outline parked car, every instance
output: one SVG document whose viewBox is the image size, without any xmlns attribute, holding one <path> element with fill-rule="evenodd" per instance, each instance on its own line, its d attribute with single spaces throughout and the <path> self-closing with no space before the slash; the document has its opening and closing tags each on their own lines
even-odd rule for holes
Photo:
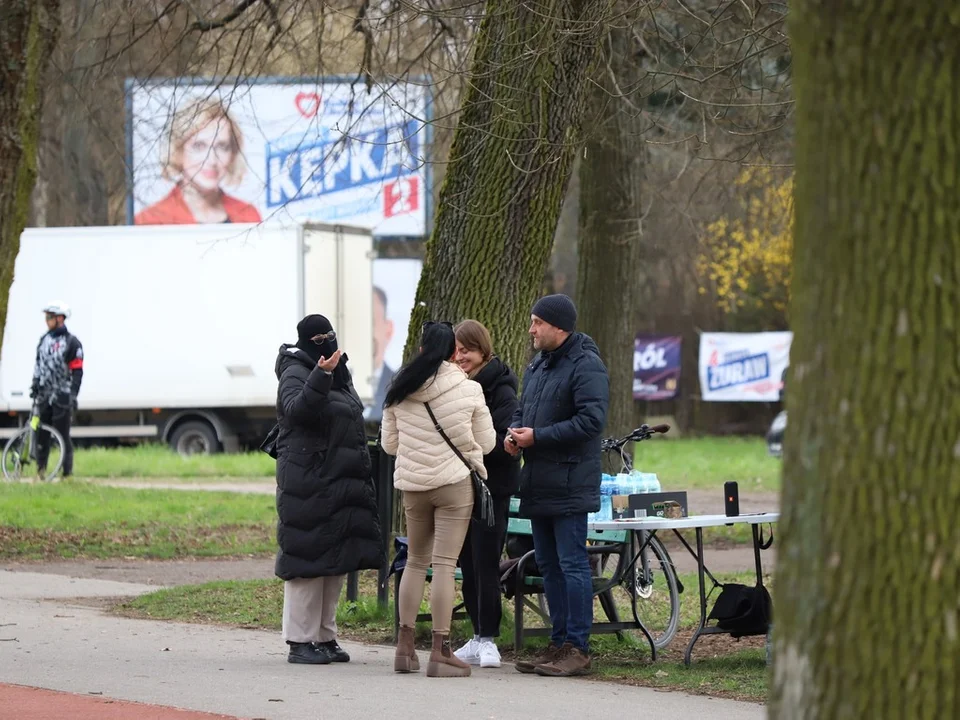
<svg viewBox="0 0 960 720">
<path fill-rule="evenodd" d="M 787 411 L 784 410 L 777 414 L 772 423 L 766 435 L 768 451 L 769 455 L 779 458 L 782 457 L 782 450 L 784 434 L 787 424 Z"/>
</svg>

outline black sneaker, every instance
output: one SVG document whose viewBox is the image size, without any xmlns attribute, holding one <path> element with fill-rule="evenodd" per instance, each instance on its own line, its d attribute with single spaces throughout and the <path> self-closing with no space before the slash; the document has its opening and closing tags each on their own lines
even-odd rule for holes
<svg viewBox="0 0 960 720">
<path fill-rule="evenodd" d="M 314 643 L 315 647 L 321 652 L 326 653 L 332 662 L 341 663 L 347 663 L 351 660 L 349 655 L 335 640 L 323 643 Z"/>
<path fill-rule="evenodd" d="M 320 649 L 312 643 L 288 643 L 290 648 L 288 656 L 288 663 L 301 664 L 311 664 L 324 665 L 332 663 L 332 659 L 329 653 Z"/>
</svg>

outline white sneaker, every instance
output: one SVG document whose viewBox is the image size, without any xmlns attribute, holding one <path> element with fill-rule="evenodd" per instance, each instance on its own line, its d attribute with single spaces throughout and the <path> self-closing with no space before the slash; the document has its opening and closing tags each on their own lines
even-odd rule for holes
<svg viewBox="0 0 960 720">
<path fill-rule="evenodd" d="M 487 641 L 478 644 L 479 664 L 481 668 L 497 668 L 501 667 L 501 657 L 497 647 L 493 642 Z"/>
<path fill-rule="evenodd" d="M 461 661 L 471 665 L 479 665 L 481 661 L 479 651 L 481 644 L 477 639 L 473 638 L 453 653 Z"/>
</svg>

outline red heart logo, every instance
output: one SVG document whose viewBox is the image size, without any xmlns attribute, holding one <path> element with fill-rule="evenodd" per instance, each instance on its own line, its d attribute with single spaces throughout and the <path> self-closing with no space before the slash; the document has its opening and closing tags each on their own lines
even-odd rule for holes
<svg viewBox="0 0 960 720">
<path fill-rule="evenodd" d="M 321 105 L 321 94 L 314 92 L 301 92 L 296 95 L 295 104 L 300 114 L 305 118 L 312 118 L 316 116 L 320 109 Z"/>
</svg>

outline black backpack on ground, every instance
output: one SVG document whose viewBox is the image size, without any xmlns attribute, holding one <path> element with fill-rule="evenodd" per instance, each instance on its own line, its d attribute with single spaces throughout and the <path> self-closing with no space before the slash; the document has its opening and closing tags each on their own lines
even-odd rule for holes
<svg viewBox="0 0 960 720">
<path fill-rule="evenodd" d="M 738 638 L 746 636 L 767 634 L 772 616 L 772 600 L 765 586 L 761 584 L 752 587 L 740 584 L 730 583 L 724 584 L 707 620 L 717 620 L 717 627 L 728 632 L 733 637 Z"/>
</svg>

